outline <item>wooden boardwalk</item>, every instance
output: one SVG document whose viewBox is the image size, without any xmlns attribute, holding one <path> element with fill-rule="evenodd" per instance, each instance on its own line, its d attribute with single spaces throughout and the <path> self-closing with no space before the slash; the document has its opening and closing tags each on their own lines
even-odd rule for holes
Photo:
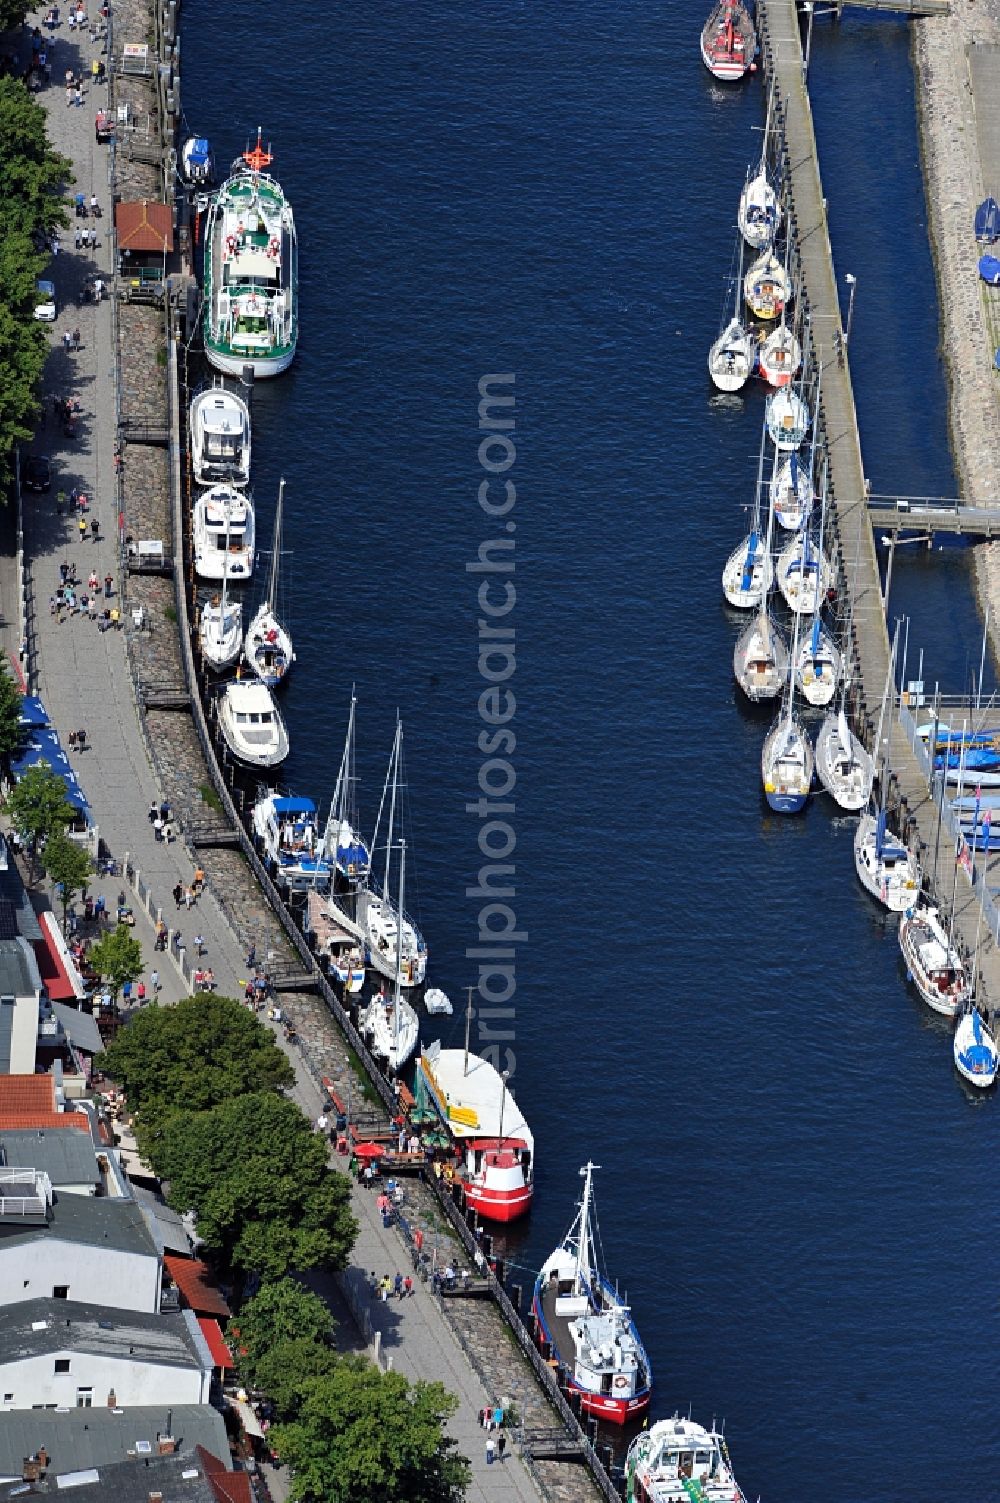
<svg viewBox="0 0 1000 1503">
<path fill-rule="evenodd" d="M 855 679 L 855 721 L 870 746 L 888 672 L 890 649 L 847 355 L 843 343 L 842 318 L 808 91 L 804 78 L 802 42 L 795 0 L 760 0 L 758 12 L 764 73 L 774 83 L 785 201 L 795 245 L 793 263 L 810 320 L 813 380 L 821 370 L 821 432 L 829 462 L 831 540 L 837 556 L 841 597 L 846 601 L 853 590 L 852 645 Z M 927 775 L 912 745 L 897 695 L 882 738 L 891 770 L 891 798 L 911 843 L 926 846 L 921 856 L 933 890 L 948 912 L 951 908 L 956 866 L 953 844 L 947 839 L 936 840 L 937 808 L 928 788 Z M 956 899 L 956 939 L 970 954 L 975 950 L 981 887 L 971 885 L 963 870 L 959 876 Z M 991 1006 L 1000 1007 L 1000 956 L 991 938 L 983 944 L 980 957 L 982 983 Z M 1000 862 L 990 863 L 989 885 L 997 885 Z"/>
</svg>

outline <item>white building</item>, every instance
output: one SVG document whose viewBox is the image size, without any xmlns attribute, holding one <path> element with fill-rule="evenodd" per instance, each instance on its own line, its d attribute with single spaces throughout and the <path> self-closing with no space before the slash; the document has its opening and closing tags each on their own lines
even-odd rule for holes
<svg viewBox="0 0 1000 1503">
<path fill-rule="evenodd" d="M 0 1167 L 0 1307 L 43 1299 L 69 1300 L 152 1314 L 159 1310 L 162 1275 L 161 1253 L 141 1208 L 133 1200 L 84 1196 L 53 1190 L 48 1175 L 34 1168 Z"/>
<path fill-rule="evenodd" d="M 38 1299 L 0 1308 L 0 1410 L 103 1408 L 204 1404 L 209 1401 L 213 1360 L 192 1311 L 155 1315 L 123 1312 L 100 1306 Z"/>
</svg>

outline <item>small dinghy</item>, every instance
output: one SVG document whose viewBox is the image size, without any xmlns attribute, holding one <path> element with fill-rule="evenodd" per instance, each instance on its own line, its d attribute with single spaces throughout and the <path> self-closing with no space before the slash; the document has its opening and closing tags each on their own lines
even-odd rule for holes
<svg viewBox="0 0 1000 1503">
<path fill-rule="evenodd" d="M 920 870 L 917 858 L 887 827 L 885 810 L 876 813 L 868 811 L 861 815 L 854 839 L 854 856 L 857 875 L 868 893 L 892 912 L 905 912 L 917 900 L 920 884 Z"/>
<path fill-rule="evenodd" d="M 729 393 L 739 391 L 749 378 L 754 365 L 754 340 L 738 318 L 734 317 L 711 347 L 708 359 L 708 366 L 711 379 L 718 390 Z"/>
<path fill-rule="evenodd" d="M 899 943 L 907 968 L 907 976 L 914 984 L 922 999 L 935 1011 L 946 1016 L 955 1016 L 968 998 L 970 988 L 964 965 L 941 921 L 938 908 L 928 905 L 907 909 L 899 925 Z"/>
<path fill-rule="evenodd" d="M 774 392 L 766 402 L 766 423 L 769 436 L 777 448 L 783 452 L 797 450 L 804 440 L 810 425 L 809 409 L 800 396 L 792 390 L 786 388 Z"/>
<path fill-rule="evenodd" d="M 782 691 L 787 681 L 789 666 L 789 649 L 787 639 L 774 622 L 765 605 L 740 633 L 734 648 L 733 669 L 737 684 L 751 702 L 760 702 L 777 697 Z"/>
<path fill-rule="evenodd" d="M 772 251 L 768 250 L 751 265 L 744 278 L 744 294 L 747 305 L 755 317 L 765 322 L 780 318 L 791 299 L 791 284 L 788 272 Z"/>
<path fill-rule="evenodd" d="M 820 783 L 841 808 L 852 812 L 863 809 L 871 796 L 874 774 L 873 760 L 858 738 L 849 728 L 843 703 L 837 713 L 831 711 L 824 719 L 816 740 L 816 769 Z"/>
<path fill-rule="evenodd" d="M 793 453 L 785 457 L 771 480 L 771 497 L 776 518 L 780 526 L 787 531 L 799 531 L 811 512 L 815 497 L 808 466 L 804 464 L 798 453 Z"/>
<path fill-rule="evenodd" d="M 186 139 L 181 150 L 181 170 L 183 178 L 188 185 L 201 188 L 210 186 L 214 180 L 214 156 L 209 142 L 206 138 L 193 136 Z"/>
<path fill-rule="evenodd" d="M 425 994 L 424 999 L 425 1008 L 428 1013 L 434 1015 L 452 1015 L 453 1011 L 452 1003 L 444 991 L 439 988 L 429 988 Z"/>
<path fill-rule="evenodd" d="M 754 59 L 758 46 L 756 31 L 749 12 L 740 0 L 720 0 L 714 6 L 701 32 L 700 46 L 703 63 L 717 80 L 728 82 L 738 81 L 754 68 Z"/>
<path fill-rule="evenodd" d="M 994 1084 L 998 1066 L 998 1051 L 993 1037 L 976 1007 L 970 1011 L 963 1013 L 958 1022 L 953 1041 L 954 1062 L 960 1074 L 972 1085 L 985 1090 Z"/>
<path fill-rule="evenodd" d="M 980 278 L 989 285 L 994 286 L 1000 285 L 1000 259 L 990 254 L 985 254 L 979 259 L 978 268 Z"/>
<path fill-rule="evenodd" d="M 219 700 L 218 717 L 219 726 L 230 752 L 240 763 L 257 768 L 272 768 L 284 761 L 289 754 L 289 739 L 285 725 L 270 690 L 261 681 L 237 681 L 226 686 Z"/>
<path fill-rule="evenodd" d="M 800 343 L 791 329 L 783 322 L 765 338 L 758 353 L 758 370 L 763 379 L 776 390 L 789 385 L 802 364 L 802 352 Z"/>
<path fill-rule="evenodd" d="M 762 164 L 757 173 L 747 181 L 741 194 L 738 212 L 738 226 L 744 239 L 754 250 L 763 251 L 770 248 L 779 224 L 781 212 L 777 195 Z"/>
</svg>

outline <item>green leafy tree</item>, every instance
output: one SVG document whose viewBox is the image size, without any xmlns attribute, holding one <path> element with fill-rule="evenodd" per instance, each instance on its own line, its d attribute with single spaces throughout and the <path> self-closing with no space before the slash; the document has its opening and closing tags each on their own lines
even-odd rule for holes
<svg viewBox="0 0 1000 1503">
<path fill-rule="evenodd" d="M 65 783 L 46 762 L 39 762 L 28 769 L 16 783 L 8 796 L 4 807 L 17 831 L 26 843 L 32 856 L 33 875 L 35 855 L 39 842 L 43 842 L 54 834 L 64 832 L 76 815 L 67 799 Z M 2 388 L 2 359 L 0 359 L 0 388 Z"/>
<path fill-rule="evenodd" d="M 240 1311 L 233 1324 L 238 1334 L 241 1360 L 250 1371 L 280 1342 L 291 1340 L 309 1342 L 319 1346 L 328 1344 L 334 1332 L 334 1322 L 328 1306 L 322 1298 L 293 1279 L 285 1277 L 262 1286 Z"/>
<path fill-rule="evenodd" d="M 31 96 L 22 81 L 9 77 L 0 79 L 0 238 L 20 234 L 32 239 L 51 236 L 54 231 L 69 223 L 64 196 L 64 188 L 72 179 L 72 163 L 52 150 L 47 137 L 45 111 Z M 4 12 L 10 8 L 13 0 L 0 0 L 0 26 Z"/>
<path fill-rule="evenodd" d="M 69 906 L 77 894 L 85 895 L 94 868 L 89 853 L 76 842 L 69 838 L 64 831 L 58 830 L 47 838 L 42 855 L 43 868 L 51 881 L 59 887 L 62 910 L 62 927 L 65 934 Z"/>
<path fill-rule="evenodd" d="M 102 1070 L 125 1088 L 131 1106 L 151 1115 L 177 1108 L 190 1112 L 206 1110 L 240 1095 L 290 1086 L 294 1081 L 294 1070 L 266 1027 L 239 1002 L 221 995 L 203 993 L 183 1000 L 175 1007 L 150 1007 L 135 1015 L 127 1027 L 119 1033 L 103 1057 Z"/>
<path fill-rule="evenodd" d="M 362 1358 L 341 1357 L 330 1374 L 308 1383 L 296 1419 L 272 1428 L 268 1439 L 291 1472 L 291 1496 L 298 1503 L 356 1503 L 357 1498 L 378 1499 L 380 1503 L 460 1503 L 471 1474 L 468 1461 L 456 1451 L 454 1441 L 445 1435 L 444 1426 L 458 1403 L 438 1382 L 409 1384 L 403 1376 L 391 1371 L 384 1374 Z"/>
<path fill-rule="evenodd" d="M 133 936 L 129 927 L 120 922 L 114 930 L 104 935 L 90 950 L 89 959 L 94 969 L 104 980 L 110 989 L 115 1003 L 125 982 L 134 981 L 143 971 L 143 960 L 141 944 Z"/>
<path fill-rule="evenodd" d="M 254 1363 L 252 1370 L 244 1368 L 242 1356 L 238 1360 L 238 1365 L 253 1388 L 267 1395 L 274 1405 L 277 1419 L 282 1422 L 297 1417 L 310 1384 L 316 1380 L 332 1375 L 339 1360 L 336 1352 L 331 1348 L 305 1338 L 280 1340 Z"/>
<path fill-rule="evenodd" d="M 0 670 L 0 758 L 7 763 L 18 752 L 25 738 L 24 728 L 21 724 L 21 717 L 24 695 L 5 664 Z"/>
<path fill-rule="evenodd" d="M 148 1128 L 141 1111 L 137 1124 L 139 1146 L 159 1176 L 171 1181 L 170 1201 L 179 1210 L 196 1212 L 199 1234 L 217 1260 L 238 1279 L 254 1270 L 267 1280 L 320 1265 L 335 1269 L 344 1267 L 358 1229 L 350 1210 L 350 1185 L 346 1176 L 328 1168 L 326 1142 L 312 1132 L 311 1124 L 293 1101 L 267 1092 L 238 1097 L 205 1112 L 174 1113 Z"/>
</svg>

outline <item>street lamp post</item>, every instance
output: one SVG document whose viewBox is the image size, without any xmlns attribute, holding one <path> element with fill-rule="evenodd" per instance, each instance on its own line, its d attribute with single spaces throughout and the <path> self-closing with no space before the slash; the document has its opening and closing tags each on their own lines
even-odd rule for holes
<svg viewBox="0 0 1000 1503">
<path fill-rule="evenodd" d="M 850 289 L 847 322 L 844 337 L 844 345 L 845 351 L 849 346 L 853 321 L 857 280 L 855 275 L 848 272 L 845 276 L 845 280 Z"/>
</svg>

